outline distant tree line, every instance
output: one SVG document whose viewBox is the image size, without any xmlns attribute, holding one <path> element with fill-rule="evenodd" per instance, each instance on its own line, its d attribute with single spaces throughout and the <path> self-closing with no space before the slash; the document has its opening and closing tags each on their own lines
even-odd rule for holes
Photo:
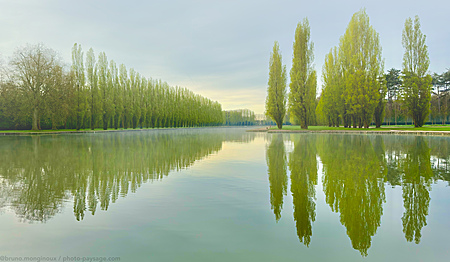
<svg viewBox="0 0 450 262">
<path fill-rule="evenodd" d="M 326 56 L 322 71 L 323 86 L 320 97 L 316 100 L 316 72 L 313 67 L 313 44 L 310 39 L 309 21 L 306 19 L 297 26 L 293 48 L 293 59 L 290 75 L 290 88 L 288 106 L 286 110 L 286 69 L 283 64 L 277 41 L 274 45 L 269 64 L 268 94 L 266 100 L 266 112 L 277 124 L 280 129 L 286 112 L 290 112 L 290 120 L 306 129 L 308 125 L 321 124 L 336 126 L 367 128 L 373 123 L 378 127 L 387 122 L 397 124 L 397 120 L 411 121 L 416 127 L 420 127 L 427 121 L 445 123 L 449 117 L 448 100 L 448 92 L 450 85 L 450 71 L 431 76 L 428 71 L 430 62 L 426 43 L 426 36 L 421 32 L 419 17 L 406 19 L 402 35 L 402 43 L 404 50 L 402 70 L 392 69 L 385 74 L 379 35 L 370 23 L 367 13 L 363 9 L 353 15 L 344 34 L 340 39 L 339 45 L 331 49 Z"/>
<path fill-rule="evenodd" d="M 385 73 L 385 78 L 387 89 L 387 94 L 386 98 L 387 102 L 385 108 L 385 116 L 384 120 L 386 125 L 390 125 L 395 124 L 395 125 L 408 123 L 413 121 L 408 114 L 408 109 L 401 96 L 403 87 L 402 82 L 403 77 L 399 69 L 392 68 Z M 450 69 L 447 69 L 447 71 L 440 74 L 434 73 L 431 75 L 432 81 L 430 105 L 430 113 L 426 123 L 435 124 L 445 124 L 449 122 L 450 112 L 449 104 L 450 96 L 449 92 L 450 90 Z"/>
<path fill-rule="evenodd" d="M 132 68 L 128 70 L 124 64 L 117 66 L 113 60 L 108 61 L 106 54 L 101 51 L 96 59 L 92 47 L 86 54 L 86 60 L 80 45 L 74 44 L 72 51 L 72 65 L 68 71 L 64 67 L 64 63 L 53 50 L 39 44 L 24 47 L 17 50 L 9 62 L 9 67 L 3 66 L 2 75 L 0 83 L 0 129 L 33 129 L 31 130 L 66 128 L 70 129 L 121 128 L 187 127 L 220 125 L 223 121 L 222 107 L 219 103 L 194 93 L 186 88 L 172 87 L 165 82 L 144 77 Z"/>
<path fill-rule="evenodd" d="M 252 111 L 248 109 L 236 109 L 238 110 L 234 110 L 224 111 L 224 125 L 229 126 L 242 126 L 255 125 L 256 123 L 255 117 L 255 113 Z"/>
</svg>

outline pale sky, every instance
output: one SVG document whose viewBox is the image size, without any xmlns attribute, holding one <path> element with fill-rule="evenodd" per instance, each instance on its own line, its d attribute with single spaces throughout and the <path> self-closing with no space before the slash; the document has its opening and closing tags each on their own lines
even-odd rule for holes
<svg viewBox="0 0 450 262">
<path fill-rule="evenodd" d="M 224 109 L 248 108 L 256 113 L 263 113 L 267 87 L 269 60 L 274 41 L 278 41 L 288 73 L 291 67 L 293 38 L 297 23 L 308 17 L 311 29 L 311 38 L 315 46 L 315 68 L 318 72 L 319 90 L 321 86 L 321 70 L 326 52 L 339 43 L 339 37 L 343 35 L 353 13 L 365 8 L 375 29 L 380 35 L 386 70 L 393 67 L 401 69 L 403 52 L 401 36 L 406 18 L 419 15 L 423 32 L 427 37 L 430 59 L 430 72 L 441 73 L 450 67 L 450 1 L 442 0 L 419 1 L 415 0 L 341 1 L 282 1 L 259 0 L 255 1 L 212 1 L 108 1 L 18 0 L 0 0 L 0 55 L 3 61 L 7 61 L 16 48 L 29 44 L 43 43 L 58 52 L 70 67 L 71 61 L 71 49 L 74 43 L 79 43 L 85 52 L 92 47 L 97 55 L 103 51 L 118 64 L 122 63 L 149 78 L 161 79 L 173 86 L 181 86 L 221 103 Z"/>
</svg>

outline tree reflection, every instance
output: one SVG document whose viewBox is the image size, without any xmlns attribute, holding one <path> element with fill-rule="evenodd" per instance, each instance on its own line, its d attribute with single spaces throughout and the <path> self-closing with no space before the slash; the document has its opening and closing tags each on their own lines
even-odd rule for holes
<svg viewBox="0 0 450 262">
<path fill-rule="evenodd" d="M 73 212 L 77 220 L 82 220 L 87 211 L 94 215 L 98 208 L 105 210 L 120 197 L 125 197 L 130 191 L 135 192 L 144 182 L 161 179 L 171 171 L 190 167 L 195 161 L 220 150 L 224 141 L 250 142 L 256 134 L 227 131 L 199 131 L 179 130 L 155 131 L 138 133 L 130 132 L 103 134 L 3 137 L 0 146 L 0 154 L 3 158 L 0 164 L 0 194 L 3 200 L 0 204 L 4 206 L 10 206 L 23 221 L 38 221 L 45 222 L 61 210 L 65 202 L 73 199 Z"/>
<path fill-rule="evenodd" d="M 403 231 L 407 241 L 420 242 L 422 229 L 426 224 L 430 200 L 431 182 L 435 180 L 450 181 L 448 163 L 450 159 L 449 139 L 440 137 L 360 135 L 292 134 L 291 139 L 295 147 L 289 155 L 288 167 L 290 171 L 291 190 L 293 198 L 294 214 L 299 240 L 309 247 L 312 234 L 312 224 L 315 220 L 315 186 L 317 182 L 317 152 L 323 164 L 323 187 L 326 202 L 333 211 L 340 213 L 340 221 L 345 227 L 354 249 L 358 249 L 363 256 L 367 256 L 371 241 L 381 223 L 385 198 L 385 182 L 394 187 L 401 185 L 403 192 L 404 213 L 402 217 Z M 267 158 L 272 208 L 278 221 L 280 216 L 286 185 L 285 148 L 281 136 L 271 135 L 272 140 L 266 151 Z"/>
<path fill-rule="evenodd" d="M 320 144 L 319 154 L 323 164 L 324 173 L 323 180 L 323 186 L 327 202 L 333 211 L 340 213 L 340 221 L 346 227 L 348 235 L 354 248 L 360 251 L 363 256 L 367 256 L 367 252 L 371 245 L 371 239 L 375 234 L 381 222 L 381 217 L 383 212 L 382 204 L 385 200 L 384 185 L 382 179 L 385 173 L 383 166 L 384 159 L 381 154 L 382 145 L 380 140 L 375 140 L 377 151 L 375 150 L 370 140 L 367 136 L 355 135 L 357 136 L 343 135 L 338 139 L 334 136 L 325 136 Z"/>
<path fill-rule="evenodd" d="M 297 233 L 299 240 L 307 246 L 310 244 L 312 235 L 312 224 L 315 220 L 315 204 L 316 196 L 315 185 L 317 185 L 317 168 L 315 135 L 303 135 L 299 136 L 293 136 L 294 149 L 289 156 L 289 164 L 291 184 L 291 192 L 293 197 L 294 215 L 294 219 L 296 223 Z"/>
<path fill-rule="evenodd" d="M 434 179 L 439 179 L 445 181 L 450 182 L 450 140 L 446 137 L 429 137 L 428 142 L 430 150 L 430 155 L 435 157 L 430 158 Z"/>
<path fill-rule="evenodd" d="M 275 214 L 276 222 L 281 218 L 281 212 L 283 205 L 283 198 L 286 194 L 287 190 L 286 158 L 285 148 L 282 134 L 272 134 L 270 145 L 266 149 L 266 159 L 268 167 L 268 175 L 270 190 L 270 198 L 271 208 Z"/>
<path fill-rule="evenodd" d="M 418 244 L 421 238 L 421 229 L 428 224 L 426 222 L 426 217 L 428 214 L 430 199 L 429 191 L 431 190 L 430 183 L 431 182 L 433 173 L 431 169 L 430 156 L 430 150 L 427 143 L 423 137 L 414 137 L 409 140 L 406 146 L 406 155 L 401 162 L 401 166 L 403 173 L 402 185 L 404 206 L 405 210 L 402 217 L 403 229 L 406 240 L 410 242 L 413 241 Z"/>
</svg>

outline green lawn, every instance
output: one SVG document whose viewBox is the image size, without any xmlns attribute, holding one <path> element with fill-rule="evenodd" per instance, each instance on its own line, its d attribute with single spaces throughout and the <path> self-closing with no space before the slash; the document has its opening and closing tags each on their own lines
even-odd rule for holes
<svg viewBox="0 0 450 262">
<path fill-rule="evenodd" d="M 391 125 L 387 126 L 383 126 L 380 128 L 376 128 L 372 125 L 369 130 L 377 131 L 400 130 L 425 131 L 450 131 L 450 125 L 443 126 L 441 125 L 426 125 L 420 128 L 415 128 L 411 125 Z M 36 131 L 28 130 L 0 130 L 0 133 L 43 133 L 52 132 L 77 131 L 76 129 L 60 129 L 56 130 L 40 130 Z M 368 130 L 363 128 L 362 129 L 354 128 L 334 127 L 322 126 L 309 126 L 307 130 L 315 130 L 319 131 L 324 130 Z M 285 130 L 301 130 L 300 126 L 285 125 L 282 129 Z M 82 129 L 78 131 L 104 131 L 102 128 L 97 128 L 93 130 L 89 129 Z M 269 128 L 271 130 L 277 130 L 277 126 Z M 117 129 L 108 129 L 108 131 L 113 131 Z M 120 128 L 116 130 L 124 130 L 126 129 Z M 128 130 L 134 130 L 136 129 L 129 128 Z M 151 128 L 144 128 L 147 129 L 153 129 Z M 165 128 L 158 128 L 161 129 L 167 129 Z"/>
<path fill-rule="evenodd" d="M 0 133 L 40 133 L 59 132 L 76 132 L 77 130 L 75 129 L 59 129 L 55 130 L 49 129 L 47 130 L 39 130 L 35 131 L 31 130 L 0 130 Z M 130 128 L 126 129 L 122 128 L 117 129 L 109 128 L 105 130 L 102 128 L 95 128 L 94 130 L 88 129 L 81 129 L 77 131 L 81 132 L 92 131 L 106 131 L 125 130 L 131 130 L 129 131 L 136 130 L 141 130 L 162 129 L 171 129 L 178 128 L 176 129 L 185 128 L 191 128 L 189 127 L 161 127 L 157 128 L 135 128 L 137 129 Z"/>
<path fill-rule="evenodd" d="M 428 131 L 450 131 L 450 125 L 443 126 L 441 125 L 426 125 L 422 127 L 418 128 L 413 127 L 415 126 L 409 125 L 391 125 L 389 126 L 383 126 L 380 128 L 376 128 L 372 126 L 368 129 L 360 128 L 362 129 L 356 128 L 333 127 L 323 126 L 310 126 L 309 125 L 308 130 L 319 130 L 317 131 L 324 130 L 367 130 L 380 131 L 395 130 Z M 294 126 L 286 125 L 288 126 L 283 126 L 282 130 L 302 130 L 300 126 Z M 272 130 L 277 130 L 277 127 L 273 127 L 269 129 Z"/>
<path fill-rule="evenodd" d="M 56 132 L 62 132 L 73 131 L 77 131 L 76 129 L 60 129 L 54 130 L 50 129 L 48 130 L 0 130 L 0 133 L 37 133 Z M 93 130 L 89 129 L 80 129 L 79 131 L 103 131 L 103 129 L 101 128 L 97 128 Z M 116 130 L 114 129 L 107 129 L 110 130 Z M 121 130 L 123 129 L 118 129 Z"/>
</svg>

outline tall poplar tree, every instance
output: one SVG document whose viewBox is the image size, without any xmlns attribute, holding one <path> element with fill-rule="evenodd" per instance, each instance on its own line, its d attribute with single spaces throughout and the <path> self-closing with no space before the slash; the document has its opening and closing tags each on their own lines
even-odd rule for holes
<svg viewBox="0 0 450 262">
<path fill-rule="evenodd" d="M 113 100 L 112 110 L 112 114 L 111 119 L 112 117 L 112 122 L 111 126 L 113 126 L 116 130 L 119 127 L 121 119 L 123 108 L 123 100 L 122 102 L 123 96 L 120 87 L 119 83 L 118 70 L 117 66 L 114 60 L 110 60 L 109 67 L 109 74 L 108 72 L 109 79 L 109 83 L 111 91 L 113 95 L 112 102 Z"/>
<path fill-rule="evenodd" d="M 321 98 L 322 112 L 329 126 L 339 127 L 341 120 L 344 120 L 344 126 L 346 127 L 350 125 L 347 120 L 347 118 L 345 102 L 342 95 L 343 94 L 342 75 L 340 68 L 340 63 L 338 55 L 338 50 L 335 46 L 326 56 L 322 71 L 323 87 Z"/>
<path fill-rule="evenodd" d="M 87 77 L 90 93 L 90 127 L 93 131 L 100 117 L 102 110 L 101 102 L 100 93 L 98 89 L 98 78 L 97 67 L 94 52 L 92 48 L 90 48 L 87 53 L 86 61 L 86 65 Z"/>
<path fill-rule="evenodd" d="M 123 105 L 120 118 L 122 122 L 122 126 L 125 130 L 128 126 L 128 122 L 129 120 L 128 116 L 128 112 L 130 109 L 130 103 L 127 94 L 128 87 L 127 86 L 129 85 L 128 80 L 128 76 L 126 66 L 122 63 L 119 67 L 119 85 L 120 93 L 122 96 L 122 105 Z"/>
<path fill-rule="evenodd" d="M 286 67 L 282 65 L 282 57 L 279 48 L 278 42 L 275 41 L 269 64 L 269 69 L 268 94 L 266 100 L 266 115 L 270 116 L 276 123 L 278 128 L 281 129 L 286 112 Z"/>
<path fill-rule="evenodd" d="M 370 24 L 368 16 L 364 9 L 354 14 L 346 30 L 345 34 L 341 37 L 339 49 L 339 54 L 343 77 L 344 93 L 345 102 L 349 107 L 349 113 L 352 118 L 354 127 L 359 126 L 368 128 L 371 122 L 375 109 L 380 101 L 380 89 L 379 80 L 383 73 L 384 63 L 382 59 L 382 49 L 380 44 L 379 35 Z"/>
<path fill-rule="evenodd" d="M 85 77 L 83 61 L 84 60 L 81 46 L 75 43 L 72 49 L 72 65 L 71 69 L 74 75 L 75 92 L 76 122 L 76 129 L 79 130 L 83 124 L 86 110 L 87 103 L 85 93 Z"/>
<path fill-rule="evenodd" d="M 290 73 L 290 77 L 291 81 L 290 85 L 289 104 L 289 110 L 299 121 L 302 129 L 307 129 L 308 125 L 311 121 L 311 114 L 315 112 L 316 84 L 316 74 L 313 65 L 314 56 L 313 53 L 314 44 L 310 39 L 310 28 L 308 19 L 306 17 L 302 22 L 298 23 L 295 34 L 295 38 L 293 46 L 293 54 L 292 67 Z"/>
<path fill-rule="evenodd" d="M 403 58 L 403 85 L 402 96 L 409 114 L 413 119 L 415 127 L 422 127 L 430 110 L 430 105 L 432 81 L 431 76 L 427 73 L 430 62 L 428 54 L 428 48 L 425 43 L 426 37 L 421 31 L 419 17 L 415 16 L 414 24 L 411 18 L 406 19 L 404 29 L 402 33 L 402 43 L 405 50 Z"/>
<path fill-rule="evenodd" d="M 108 122 L 111 115 L 112 109 L 112 94 L 109 87 L 108 65 L 107 57 L 105 52 L 100 52 L 98 58 L 97 68 L 98 80 L 98 85 L 99 91 L 101 95 L 102 101 L 102 109 L 99 116 L 102 120 L 102 126 L 105 131 L 108 126 Z"/>
</svg>

